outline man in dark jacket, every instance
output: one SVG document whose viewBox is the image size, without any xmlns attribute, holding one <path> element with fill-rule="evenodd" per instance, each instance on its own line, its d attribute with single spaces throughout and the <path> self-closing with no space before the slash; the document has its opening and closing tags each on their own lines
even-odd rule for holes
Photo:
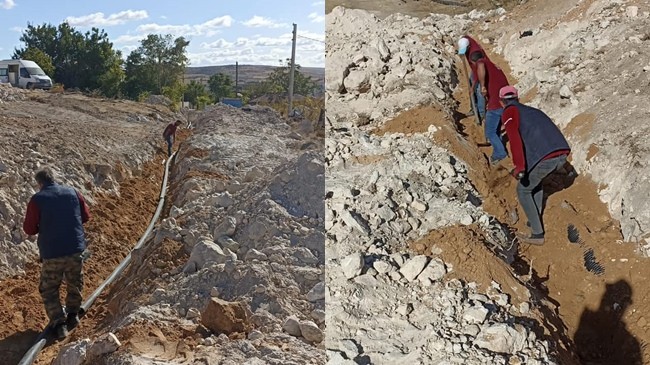
<svg viewBox="0 0 650 365">
<path fill-rule="evenodd" d="M 499 96 L 505 108 L 501 119 L 509 140 L 512 159 L 515 166 L 511 173 L 519 182 L 517 186 L 518 199 L 527 217 L 532 232 L 531 236 L 519 236 L 520 241 L 530 244 L 543 245 L 544 241 L 544 229 L 542 220 L 543 196 L 542 180 L 547 176 L 557 170 L 561 170 L 564 166 L 571 150 L 567 141 L 555 123 L 541 110 L 524 105 L 519 102 L 517 90 L 511 86 L 506 86 L 499 90 Z"/>
<path fill-rule="evenodd" d="M 68 329 L 77 325 L 79 321 L 78 314 L 81 308 L 82 300 L 83 272 L 82 274 L 83 253 L 86 248 L 86 242 L 83 226 L 90 218 L 88 208 L 82 195 L 73 188 L 56 184 L 51 169 L 43 168 L 36 173 L 35 179 L 39 186 L 40 191 L 33 195 L 29 201 L 23 226 L 24 231 L 29 235 L 38 235 L 37 241 L 42 267 L 39 289 L 51 327 L 55 329 L 57 336 L 61 338 L 67 336 Z M 59 289 L 64 276 L 67 284 L 66 308 L 67 320 L 60 301 Z"/>
<path fill-rule="evenodd" d="M 175 137 L 175 135 L 177 128 L 182 122 L 178 120 L 174 123 L 170 123 L 166 128 L 163 133 L 163 136 L 167 143 L 168 149 L 168 156 L 172 156 L 172 148 Z"/>
</svg>

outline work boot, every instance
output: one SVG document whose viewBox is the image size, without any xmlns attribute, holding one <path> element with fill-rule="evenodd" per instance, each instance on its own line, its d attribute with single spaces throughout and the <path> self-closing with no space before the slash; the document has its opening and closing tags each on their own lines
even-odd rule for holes
<svg viewBox="0 0 650 365">
<path fill-rule="evenodd" d="M 533 245 L 542 246 L 544 243 L 544 235 L 543 233 L 541 234 L 531 234 L 530 236 L 526 236 L 521 234 L 517 234 L 516 236 L 518 240 L 522 243 L 530 244 Z"/>
<path fill-rule="evenodd" d="M 59 339 L 63 339 L 68 336 L 68 330 L 65 322 L 60 322 L 62 323 L 58 323 L 54 328 L 56 337 Z"/>
<path fill-rule="evenodd" d="M 77 326 L 78 326 L 79 322 L 78 314 L 76 313 L 68 313 L 66 321 L 66 324 L 69 331 Z"/>
</svg>

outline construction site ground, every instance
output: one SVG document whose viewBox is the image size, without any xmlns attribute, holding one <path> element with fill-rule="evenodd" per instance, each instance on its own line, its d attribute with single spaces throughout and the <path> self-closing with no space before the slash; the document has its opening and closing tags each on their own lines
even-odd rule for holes
<svg viewBox="0 0 650 365">
<path fill-rule="evenodd" d="M 471 226 L 456 226 L 433 231 L 426 237 L 410 244 L 411 249 L 422 254 L 430 254 L 432 245 L 442 248 L 444 261 L 453 263 L 454 269 L 450 277 L 477 282 L 487 289 L 492 281 L 499 283 L 516 299 L 523 301 L 530 300 L 518 294 L 517 287 L 524 285 L 537 297 L 544 332 L 538 334 L 550 337 L 559 345 L 562 364 L 633 364 L 632 359 L 643 358 L 645 363 L 650 360 L 650 352 L 644 344 L 649 340 L 650 288 L 645 284 L 650 277 L 648 259 L 639 256 L 633 243 L 623 243 L 618 222 L 610 217 L 606 206 L 598 197 L 596 186 L 589 176 L 578 176 L 573 182 L 556 175 L 548 178 L 545 184 L 548 197 L 544 214 L 546 241 L 544 246 L 519 245 L 517 258 L 512 266 L 507 265 L 485 247 L 486 240 L 479 231 Z M 515 231 L 527 233 L 526 218 L 518 203 L 516 192 L 516 181 L 509 173 L 513 166 L 509 158 L 497 168 L 489 165 L 488 160 L 492 147 L 486 146 L 483 127 L 478 125 L 473 114 L 468 115 L 470 107 L 465 84 L 455 94 L 457 105 L 456 120 L 432 106 L 409 110 L 383 125 L 374 133 L 425 133 L 431 124 L 439 128 L 434 138 L 437 144 L 446 148 L 471 166 L 470 176 L 475 187 L 481 193 L 483 209 L 511 227 Z M 604 268 L 604 273 L 599 275 L 586 271 L 584 255 L 587 249 L 593 249 L 596 259 Z M 580 234 L 580 243 L 571 243 L 568 237 L 568 225 L 574 225 Z M 506 71 L 508 66 L 501 59 L 499 63 Z M 530 95 L 524 95 L 521 101 L 526 102 Z"/>
<path fill-rule="evenodd" d="M 650 351 L 646 345 L 650 338 L 650 290 L 646 284 L 650 276 L 649 260 L 640 254 L 637 244 L 624 242 L 619 221 L 613 218 L 598 194 L 599 187 L 589 174 L 578 174 L 577 179 L 555 173 L 544 181 L 547 198 L 544 214 L 546 241 L 543 246 L 519 245 L 514 262 L 509 266 L 486 247 L 486 239 L 477 227 L 459 225 L 432 231 L 422 239 L 410 243 L 409 247 L 417 253 L 430 255 L 433 246 L 442 249 L 442 259 L 454 265 L 450 277 L 481 284 L 485 289 L 494 281 L 512 296 L 515 303 L 529 301 L 538 304 L 538 310 L 534 314 L 541 325 L 537 334 L 558 345 L 560 364 L 625 364 L 650 363 Z M 486 143 L 483 130 L 468 113 L 470 109 L 466 82 L 461 81 L 454 95 L 455 110 L 451 116 L 434 105 L 411 109 L 373 129 L 375 134 L 394 133 L 426 133 L 431 125 L 437 126 L 434 141 L 471 166 L 469 174 L 475 188 L 481 193 L 481 207 L 515 232 L 529 233 L 525 214 L 519 205 L 516 193 L 516 181 L 509 173 L 513 166 L 509 158 L 497 168 L 488 164 L 491 148 Z M 526 30 L 526 22 L 534 24 L 541 22 L 537 16 L 553 24 L 579 17 L 593 2 L 586 1 L 578 6 L 564 2 L 532 2 L 511 9 L 510 19 L 522 19 L 521 30 Z M 351 8 L 368 10 L 382 17 L 394 13 L 424 16 L 433 11 L 455 14 L 453 9 L 444 10 L 423 1 L 407 1 L 379 4 L 362 1 L 331 2 L 328 11 L 341 4 Z M 517 81 L 503 57 L 489 50 L 490 56 L 507 74 L 512 85 Z M 583 115 L 573 119 L 567 132 L 588 128 L 593 119 Z M 485 31 L 482 23 L 478 22 L 469 33 L 477 36 Z M 538 91 L 534 88 L 521 98 L 524 103 L 532 100 Z M 466 76 L 459 58 L 455 67 L 462 81 Z M 587 269 L 597 263 L 604 269 L 600 275 Z M 533 298 L 522 297 L 522 286 L 528 288 Z M 489 35 L 499 35 L 498 25 L 491 25 Z M 593 250 L 593 260 L 584 258 L 589 250 Z M 589 151 L 591 156 L 599 151 Z"/>
<path fill-rule="evenodd" d="M 103 119 L 109 126 L 111 138 L 92 142 L 99 142 L 105 147 L 116 144 L 109 153 L 120 153 L 132 144 L 145 143 L 144 152 L 154 142 L 146 132 L 140 135 L 140 142 L 131 137 L 132 129 L 119 120 L 122 115 L 139 115 L 148 109 L 150 114 L 154 113 L 169 118 L 171 114 L 168 109 L 160 106 L 90 98 L 77 94 L 52 94 L 14 90 L 18 95 L 23 94 L 25 100 L 5 104 L 3 115 L 10 130 L 45 139 L 45 143 L 58 142 L 47 158 L 54 162 L 64 152 L 77 150 L 83 155 L 84 160 L 78 162 L 99 161 L 105 159 L 106 153 L 100 148 L 92 148 L 82 141 L 74 141 L 75 136 L 84 136 L 86 140 L 93 139 L 84 128 L 89 126 L 84 124 Z M 84 265 L 84 280 L 83 297 L 87 298 L 109 275 L 131 250 L 144 231 L 157 206 L 166 156 L 162 139 L 153 158 L 134 171 L 122 162 L 117 162 L 115 170 L 124 171 L 124 176 L 133 176 L 120 183 L 119 193 L 94 188 L 91 184 L 87 185 L 91 191 L 89 195 L 92 219 L 85 227 L 91 255 Z M 3 364 L 17 364 L 48 322 L 38 290 L 40 267 L 36 257 L 32 256 L 24 268 L 24 274 L 6 278 L 0 281 L 0 352 Z M 50 364 L 63 344 L 91 335 L 106 317 L 106 291 L 84 317 L 80 326 L 63 342 L 50 341 L 36 363 Z M 176 147 L 189 136 L 189 130 L 179 130 Z M 124 130 L 121 140 L 115 133 Z M 139 342 L 136 330 L 133 335 L 135 342 Z M 161 122 L 155 133 L 165 125 Z M 73 117 L 76 123 L 68 123 Z"/>
</svg>

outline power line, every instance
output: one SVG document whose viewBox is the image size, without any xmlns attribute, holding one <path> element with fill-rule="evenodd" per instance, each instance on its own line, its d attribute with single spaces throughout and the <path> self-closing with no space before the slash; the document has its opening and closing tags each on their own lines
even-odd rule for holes
<svg viewBox="0 0 650 365">
<path fill-rule="evenodd" d="M 315 41 L 322 43 L 326 43 L 326 42 L 321 40 L 308 37 L 300 35 L 297 35 L 298 37 L 310 40 Z"/>
</svg>

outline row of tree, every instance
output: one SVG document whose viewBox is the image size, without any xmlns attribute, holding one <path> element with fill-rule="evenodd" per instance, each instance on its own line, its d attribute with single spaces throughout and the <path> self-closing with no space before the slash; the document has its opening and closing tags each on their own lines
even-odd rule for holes
<svg viewBox="0 0 650 365">
<path fill-rule="evenodd" d="M 192 106 L 199 108 L 205 105 L 218 100 L 223 97 L 232 97 L 236 96 L 236 92 L 239 91 L 245 100 L 253 100 L 263 96 L 267 96 L 288 95 L 290 64 L 287 64 L 272 71 L 265 81 L 251 83 L 245 86 L 242 90 L 235 90 L 232 79 L 228 75 L 221 73 L 214 74 L 207 80 L 207 87 L 201 83 L 194 80 L 190 81 L 185 89 L 184 100 L 188 101 Z M 308 96 L 312 95 L 318 87 L 317 82 L 310 77 L 305 75 L 300 72 L 300 66 L 296 64 L 296 70 L 294 74 L 294 94 Z"/>
<path fill-rule="evenodd" d="M 105 31 L 94 28 L 84 34 L 64 22 L 57 27 L 49 24 L 35 26 L 30 24 L 23 32 L 20 41 L 24 43 L 23 47 L 15 50 L 13 57 L 32 60 L 39 64 L 45 73 L 66 88 L 97 92 L 107 97 L 141 99 L 151 94 L 162 94 L 174 101 L 186 100 L 197 108 L 217 101 L 222 97 L 235 97 L 233 82 L 226 74 L 216 74 L 210 77 L 206 85 L 192 80 L 187 86 L 183 82 L 183 76 L 189 61 L 186 52 L 189 41 L 182 37 L 174 38 L 170 35 L 161 35 L 151 34 L 141 41 L 139 47 L 131 52 L 125 60 L 119 50 L 114 49 Z M 248 99 L 254 99 L 264 95 L 287 95 L 289 75 L 289 64 L 272 72 L 265 81 L 248 85 L 240 92 Z M 312 95 L 318 84 L 314 80 L 302 74 L 298 65 L 294 77 L 294 93 L 304 95 Z"/>
</svg>

